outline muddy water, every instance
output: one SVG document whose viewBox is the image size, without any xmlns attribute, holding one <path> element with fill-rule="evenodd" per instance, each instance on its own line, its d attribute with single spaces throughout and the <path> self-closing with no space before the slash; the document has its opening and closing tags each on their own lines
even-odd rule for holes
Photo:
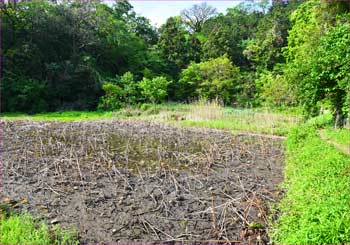
<svg viewBox="0 0 350 245">
<path fill-rule="evenodd" d="M 145 242 L 149 243 L 180 242 L 260 242 L 265 243 L 269 240 L 266 231 L 266 217 L 270 214 L 270 205 L 278 199 L 280 192 L 278 185 L 282 180 L 282 170 L 283 148 L 280 141 L 258 137 L 234 136 L 224 131 L 197 129 L 178 129 L 165 124 L 156 124 L 138 121 L 109 120 L 99 121 L 64 123 L 44 123 L 29 121 L 3 122 L 4 133 L 3 166 L 3 187 L 2 198 L 8 198 L 19 201 L 25 199 L 29 201 L 19 207 L 50 221 L 55 220 L 64 226 L 71 226 L 79 231 L 81 243 L 108 243 Z"/>
</svg>

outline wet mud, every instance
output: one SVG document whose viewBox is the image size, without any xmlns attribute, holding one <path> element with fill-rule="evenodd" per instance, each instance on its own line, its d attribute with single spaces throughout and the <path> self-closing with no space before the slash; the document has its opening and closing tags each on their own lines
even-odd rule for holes
<svg viewBox="0 0 350 245">
<path fill-rule="evenodd" d="M 16 200 L 20 209 L 28 211 L 53 223 L 73 227 L 78 231 L 81 243 L 256 243 L 268 243 L 268 217 L 271 213 L 271 207 L 281 196 L 279 185 L 283 178 L 283 146 L 280 140 L 254 136 L 243 135 L 235 136 L 228 132 L 216 130 L 188 128 L 178 128 L 164 124 L 139 121 L 115 120 L 103 120 L 99 121 L 69 122 L 3 121 L 2 172 L 2 199 Z"/>
</svg>

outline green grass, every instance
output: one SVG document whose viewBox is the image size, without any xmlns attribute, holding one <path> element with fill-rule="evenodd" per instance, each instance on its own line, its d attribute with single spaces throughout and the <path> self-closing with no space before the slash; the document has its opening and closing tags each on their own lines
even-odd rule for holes
<svg viewBox="0 0 350 245">
<path fill-rule="evenodd" d="M 260 107 L 253 109 L 257 112 L 264 112 L 268 111 L 268 112 L 277 114 L 281 115 L 290 116 L 296 116 L 298 117 L 303 114 L 303 111 L 301 107 L 271 107 L 273 108 L 267 107 Z"/>
<path fill-rule="evenodd" d="M 143 112 L 133 117 L 138 119 L 171 123 L 175 125 L 187 127 L 187 126 L 204 127 L 229 130 L 235 132 L 247 132 L 278 135 L 287 135 L 290 129 L 301 121 L 300 115 L 296 115 L 295 111 L 272 112 L 266 108 L 248 109 L 238 109 L 230 107 L 223 107 L 217 102 L 212 102 L 200 101 L 190 104 L 170 104 L 158 105 Z"/>
<path fill-rule="evenodd" d="M 115 113 L 111 112 L 104 112 L 90 111 L 92 112 L 84 111 L 66 111 L 62 112 L 58 112 L 38 113 L 39 114 L 30 115 L 22 113 L 2 113 L 1 116 L 2 119 L 7 119 L 14 120 L 18 119 L 23 120 L 23 119 L 38 120 L 49 120 L 66 121 L 87 120 L 104 119 L 113 117 Z"/>
<path fill-rule="evenodd" d="M 192 126 L 213 128 L 230 130 L 234 132 L 241 131 L 257 133 L 280 135 L 287 135 L 289 129 L 295 125 L 300 121 L 301 117 L 295 114 L 297 110 L 289 110 L 284 109 L 279 112 L 274 112 L 266 108 L 248 109 L 237 109 L 230 107 L 224 107 L 216 101 L 211 102 L 201 101 L 190 104 L 169 103 L 156 105 L 145 104 L 140 107 L 128 107 L 116 112 L 82 112 L 76 111 L 54 112 L 30 115 L 15 113 L 6 113 L 1 115 L 1 118 L 9 120 L 25 119 L 40 120 L 74 121 L 79 120 L 93 120 L 100 119 L 123 118 L 162 122 L 170 123 L 179 126 Z"/>
<path fill-rule="evenodd" d="M 284 186 L 288 192 L 279 205 L 281 215 L 274 225 L 271 235 L 273 242 L 279 244 L 350 244 L 350 157 L 340 152 L 338 149 L 322 140 L 317 133 L 317 127 L 308 124 L 293 129 L 288 137 L 286 144 L 287 157 L 286 161 L 285 178 Z"/>
<path fill-rule="evenodd" d="M 53 229 L 50 230 L 46 224 L 42 222 L 35 221 L 32 216 L 26 213 L 21 214 L 14 214 L 8 217 L 1 218 L 0 223 L 0 244 L 79 244 L 74 231 L 68 230 L 63 230 L 57 226 Z"/>
<path fill-rule="evenodd" d="M 345 128 L 341 129 L 326 128 L 324 131 L 325 135 L 332 140 L 346 147 L 350 146 L 350 130 Z"/>
<path fill-rule="evenodd" d="M 186 120 L 178 123 L 182 126 L 202 127 L 219 129 L 230 130 L 234 132 L 244 132 L 259 133 L 264 134 L 279 135 L 284 136 L 288 134 L 290 125 L 278 125 L 274 126 L 269 124 L 269 127 L 265 127 L 265 126 L 255 122 L 251 122 L 250 120 L 244 120 L 243 122 L 239 120 L 231 120 L 227 119 L 225 120 L 213 120 L 203 121 L 197 120 L 199 121 Z"/>
<path fill-rule="evenodd" d="M 225 129 L 241 132 L 241 131 L 265 134 L 278 135 L 287 135 L 290 129 L 291 128 L 299 123 L 301 117 L 293 116 L 288 116 L 270 112 L 270 111 L 261 108 L 257 109 L 238 109 L 226 107 L 227 108 L 221 108 L 222 114 L 215 117 L 211 119 L 208 119 L 204 116 L 197 116 L 198 112 L 194 111 L 192 113 L 189 120 L 182 121 L 180 125 L 187 126 L 194 126 L 207 127 L 221 129 Z M 196 120 L 191 120 L 192 117 Z M 208 114 L 205 112 L 201 114 Z"/>
</svg>

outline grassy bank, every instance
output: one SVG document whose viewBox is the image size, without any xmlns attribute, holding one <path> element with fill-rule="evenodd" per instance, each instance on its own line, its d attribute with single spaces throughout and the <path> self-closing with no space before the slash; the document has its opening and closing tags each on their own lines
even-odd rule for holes
<svg viewBox="0 0 350 245">
<path fill-rule="evenodd" d="M 325 136 L 334 141 L 344 146 L 345 147 L 350 147 L 350 130 L 345 128 L 341 129 L 327 128 L 323 131 L 325 135 Z"/>
<path fill-rule="evenodd" d="M 274 242 L 278 244 L 345 244 L 350 243 L 350 157 L 344 154 L 334 146 L 327 143 L 318 136 L 318 129 L 315 124 L 305 124 L 307 125 L 297 127 L 291 131 L 286 142 L 287 154 L 284 186 L 287 190 L 287 194 L 281 202 L 279 206 L 281 215 L 275 224 L 271 235 Z M 340 141 L 345 140 L 342 135 Z M 350 132 L 346 132 L 348 137 Z"/>
</svg>

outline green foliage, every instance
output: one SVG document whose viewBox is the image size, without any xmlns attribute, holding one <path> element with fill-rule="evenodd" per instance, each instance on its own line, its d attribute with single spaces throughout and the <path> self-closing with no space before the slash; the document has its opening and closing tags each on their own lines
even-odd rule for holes
<svg viewBox="0 0 350 245">
<path fill-rule="evenodd" d="M 261 73 L 259 77 L 256 81 L 257 90 L 259 95 L 260 100 L 264 105 L 272 107 L 280 107 L 292 105 L 295 100 L 294 95 L 294 91 L 292 91 L 289 85 L 285 80 L 284 76 L 266 71 L 268 72 Z"/>
<path fill-rule="evenodd" d="M 242 5 L 229 9 L 228 10 L 226 15 L 221 14 L 216 17 L 209 20 L 203 25 L 203 33 L 207 36 L 207 40 L 203 44 L 202 48 L 203 52 L 202 57 L 205 59 L 216 58 L 226 54 L 235 65 L 241 66 L 245 66 L 249 65 L 247 60 L 243 53 L 246 45 L 246 41 L 253 37 L 256 31 L 257 25 L 262 13 L 256 10 L 257 8 L 254 3 L 250 6 Z"/>
<path fill-rule="evenodd" d="M 75 232 L 67 230 L 63 230 L 58 227 L 52 232 L 49 230 L 48 226 L 44 223 L 39 223 L 34 221 L 33 217 L 28 214 L 22 214 L 18 215 L 14 215 L 6 218 L 6 217 L 1 218 L 0 225 L 0 243 L 3 244 L 78 244 L 80 243 L 76 240 L 76 236 Z"/>
<path fill-rule="evenodd" d="M 136 104 L 140 99 L 139 100 L 140 94 L 138 84 L 139 83 L 135 81 L 134 76 L 131 72 L 127 72 L 122 76 L 121 75 L 120 80 L 119 82 L 122 88 L 123 92 L 123 102 L 124 102 L 129 105 L 132 104 Z"/>
<path fill-rule="evenodd" d="M 289 32 L 288 41 L 288 47 L 284 51 L 288 61 L 299 61 L 299 59 L 306 58 L 309 54 L 313 52 L 315 45 L 317 46 L 319 38 L 321 35 L 322 28 L 325 28 L 320 21 L 318 14 L 321 7 L 321 2 L 316 0 L 307 1 L 302 4 L 293 12 L 290 17 L 292 24 L 292 28 Z"/>
<path fill-rule="evenodd" d="M 281 49 L 287 44 L 288 30 L 291 27 L 289 19 L 289 15 L 299 5 L 301 1 L 291 1 L 288 5 L 280 1 L 272 1 L 272 5 L 270 7 L 269 12 L 262 17 L 258 24 L 256 36 L 249 40 L 243 53 L 248 59 L 254 63 L 255 67 L 262 69 L 267 69 L 272 70 L 275 64 L 284 62 L 284 58 Z"/>
<path fill-rule="evenodd" d="M 345 128 L 336 130 L 332 128 L 326 128 L 325 132 L 324 130 L 326 136 L 338 143 L 346 147 L 350 147 L 350 130 Z"/>
<path fill-rule="evenodd" d="M 333 121 L 332 116 L 331 114 L 323 114 L 316 117 L 310 118 L 312 119 L 307 120 L 307 125 L 311 127 L 318 128 L 323 128 L 329 126 L 331 126 Z"/>
<path fill-rule="evenodd" d="M 314 92 L 314 85 L 309 76 L 310 72 L 311 61 L 310 58 L 317 47 L 322 32 L 323 24 L 320 23 L 318 10 L 321 8 L 321 1 L 306 1 L 297 8 L 291 15 L 291 21 L 293 25 L 292 29 L 289 31 L 288 42 L 288 46 L 283 50 L 287 60 L 287 64 L 284 71 L 284 74 L 289 84 L 294 87 L 295 91 L 297 91 L 298 98 L 308 114 L 312 116 L 317 115 L 319 110 L 317 102 L 319 100 Z"/>
<path fill-rule="evenodd" d="M 2 87 L 2 101 L 1 105 L 3 111 L 13 111 L 34 112 L 50 110 L 81 109 L 90 110 L 96 108 L 99 97 L 103 94 L 101 81 L 105 81 L 117 74 L 122 74 L 128 71 L 141 75 L 145 67 L 152 68 L 152 64 L 147 54 L 149 45 L 157 42 L 157 33 L 146 18 L 137 17 L 130 4 L 125 1 L 116 3 L 113 7 L 100 2 L 94 1 L 86 3 L 60 1 L 56 3 L 43 0 L 35 1 L 19 1 L 15 7 L 9 3 L 1 4 L 2 27 L 2 37 L 4 60 L 4 83 Z M 28 93 L 32 94 L 32 99 Z"/>
<path fill-rule="evenodd" d="M 196 64 L 197 63 L 192 63 L 188 68 L 183 70 L 179 82 L 180 85 L 182 96 L 186 98 L 193 97 L 203 97 L 210 100 L 217 98 L 221 99 L 226 103 L 231 102 L 234 97 L 235 81 L 237 81 L 239 77 L 239 68 L 233 65 L 227 57 L 228 56 L 223 56 L 218 58 L 208 60 L 208 61 Z"/>
<path fill-rule="evenodd" d="M 123 106 L 146 102 L 142 97 L 149 101 L 159 102 L 167 96 L 171 100 L 189 101 L 202 96 L 210 100 L 218 96 L 226 103 L 249 107 L 256 106 L 260 103 L 270 106 L 302 105 L 309 116 L 318 115 L 320 105 L 330 103 L 337 123 L 341 124 L 350 112 L 349 76 L 348 72 L 349 60 L 349 6 L 342 2 L 310 0 L 244 2 L 222 14 L 216 15 L 214 9 L 204 4 L 183 11 L 183 20 L 179 16 L 169 18 L 159 30 L 152 26 L 147 18 L 137 15 L 128 1 L 117 1 L 113 6 L 100 1 L 78 2 L 36 0 L 38 1 L 20 1 L 15 6 L 8 2 L 1 6 L 4 67 L 1 88 L 1 111 L 35 113 L 45 111 L 70 110 L 115 110 Z M 152 96 L 138 85 L 142 78 L 152 80 L 157 77 L 163 77 L 174 82 L 167 85 L 166 96 Z M 113 83 L 103 87 L 105 81 Z"/>
<path fill-rule="evenodd" d="M 317 87 L 315 90 L 319 98 L 322 99 L 327 98 L 330 102 L 336 114 L 340 114 L 345 117 L 349 113 L 350 87 L 350 76 L 349 72 L 350 56 L 350 15 L 339 16 L 338 23 L 320 40 L 320 44 L 314 55 L 310 75 Z"/>
<path fill-rule="evenodd" d="M 12 74 L 6 73 L 5 77 L 2 82 L 1 93 L 2 91 L 2 111 L 25 111 L 33 113 L 44 111 L 48 108 L 47 101 L 46 103 L 45 99 L 47 95 L 45 89 L 45 85 L 36 80 L 30 79 Z"/>
<path fill-rule="evenodd" d="M 108 82 L 103 85 L 102 89 L 105 91 L 105 95 L 100 98 L 100 101 L 98 107 L 99 110 L 108 111 L 112 111 L 120 109 L 122 107 L 123 91 L 118 85 Z"/>
<path fill-rule="evenodd" d="M 164 101 L 167 96 L 167 90 L 168 86 L 172 83 L 172 81 L 168 81 L 165 77 L 156 77 L 152 79 L 144 78 L 139 84 L 139 85 L 142 90 L 141 92 L 147 101 L 154 103 L 158 103 Z"/>
<path fill-rule="evenodd" d="M 314 126 L 304 125 L 294 129 L 288 136 L 287 145 L 287 157 L 285 175 L 285 186 L 288 190 L 286 195 L 279 206 L 279 208 L 282 214 L 278 219 L 271 235 L 273 243 L 284 244 L 346 244 L 350 242 L 350 206 L 349 185 L 350 181 L 349 168 L 350 158 L 342 153 L 337 149 L 323 141 L 318 137 Z"/>
<path fill-rule="evenodd" d="M 187 99 L 194 98 L 199 96 L 197 89 L 199 85 L 203 78 L 202 73 L 200 67 L 200 65 L 195 63 L 191 63 L 186 69 L 182 70 L 180 77 L 179 84 L 180 90 L 177 91 L 177 98 L 183 99 Z"/>
<path fill-rule="evenodd" d="M 287 58 L 287 65 L 285 71 L 285 76 L 289 84 L 293 86 L 297 92 L 298 98 L 300 102 L 304 107 L 306 112 L 310 115 L 318 115 L 320 102 L 324 100 L 330 101 L 333 108 L 336 124 L 342 124 L 344 116 L 348 111 L 349 100 L 348 97 L 349 77 L 347 72 L 349 59 L 349 16 L 341 14 L 347 9 L 341 4 L 328 2 L 312 1 L 307 1 L 299 6 L 291 15 L 293 26 L 289 33 L 288 42 L 288 46 L 285 50 L 285 54 Z"/>
<path fill-rule="evenodd" d="M 224 102 L 229 103 L 233 96 L 234 82 L 239 76 L 239 68 L 233 65 L 232 64 L 227 57 L 219 57 L 221 58 L 211 59 L 208 61 L 201 63 L 200 67 L 203 79 L 199 86 L 197 90 L 199 95 L 204 97 L 208 99 L 221 98 Z"/>
<path fill-rule="evenodd" d="M 160 51 L 162 57 L 166 63 L 166 73 L 170 75 L 173 78 L 177 78 L 180 71 L 184 68 L 193 60 L 198 60 L 200 48 L 199 47 L 199 41 L 186 30 L 185 26 L 180 17 L 171 17 L 167 19 L 165 24 L 161 26 L 159 41 L 157 45 Z"/>
</svg>

